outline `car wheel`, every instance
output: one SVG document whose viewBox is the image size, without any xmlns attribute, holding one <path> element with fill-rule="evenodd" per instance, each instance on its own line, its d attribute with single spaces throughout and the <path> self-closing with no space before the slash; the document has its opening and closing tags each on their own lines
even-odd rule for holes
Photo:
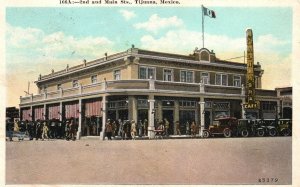
<svg viewBox="0 0 300 187">
<path fill-rule="evenodd" d="M 208 138 L 210 134 L 209 133 L 208 131 L 203 131 L 203 138 Z"/>
<path fill-rule="evenodd" d="M 288 129 L 284 129 L 283 132 L 284 137 L 285 136 L 289 136 L 291 133 L 292 132 Z"/>
<path fill-rule="evenodd" d="M 225 136 L 226 138 L 231 137 L 232 133 L 233 132 L 229 129 L 225 129 L 223 133 L 224 134 L 224 138 Z"/>
<path fill-rule="evenodd" d="M 242 137 L 248 137 L 249 133 L 248 130 L 245 129 L 240 132 L 240 133 Z"/>
<path fill-rule="evenodd" d="M 269 135 L 273 137 L 276 136 L 276 130 L 273 128 L 269 130 Z"/>
<path fill-rule="evenodd" d="M 264 136 L 264 130 L 262 129 L 258 129 L 257 132 L 257 136 L 262 137 Z"/>
</svg>

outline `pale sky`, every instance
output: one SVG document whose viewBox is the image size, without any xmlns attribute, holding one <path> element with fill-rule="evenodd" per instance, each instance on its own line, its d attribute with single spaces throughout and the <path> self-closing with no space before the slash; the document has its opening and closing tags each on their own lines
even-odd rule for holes
<svg viewBox="0 0 300 187">
<path fill-rule="evenodd" d="M 154 8 L 148 7 L 117 7 L 53 8 L 6 8 L 6 68 L 7 106 L 18 106 L 20 95 L 24 96 L 27 89 L 28 80 L 31 84 L 30 92 L 36 93 L 36 87 L 33 82 L 37 79 L 39 74 L 45 75 L 51 73 L 51 69 L 57 71 L 65 68 L 67 64 L 71 66 L 81 63 L 83 59 L 92 60 L 103 57 L 105 52 L 110 54 L 127 50 L 133 44 L 138 48 L 186 55 L 191 54 L 196 47 L 202 48 L 201 7 L 158 7 Z M 248 8 L 242 7 L 206 7 L 216 12 L 216 19 L 205 17 L 205 47 L 215 52 L 217 57 L 224 60 L 238 56 L 242 56 L 246 48 L 246 28 L 252 28 L 254 36 L 254 56 L 255 62 L 260 62 L 265 72 L 263 76 L 263 89 L 273 89 L 277 87 L 291 86 L 292 25 L 292 8 L 286 7 L 252 7 Z M 244 59 L 238 59 L 241 63 Z"/>
</svg>

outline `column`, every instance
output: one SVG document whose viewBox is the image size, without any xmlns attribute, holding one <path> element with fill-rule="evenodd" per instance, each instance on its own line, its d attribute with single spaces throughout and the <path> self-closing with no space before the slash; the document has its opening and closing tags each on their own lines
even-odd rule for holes
<svg viewBox="0 0 300 187">
<path fill-rule="evenodd" d="M 244 114 L 246 114 L 244 106 L 245 102 L 245 100 L 243 97 L 241 105 L 242 111 L 241 116 L 242 114 L 242 119 L 246 119 L 246 115 Z"/>
<path fill-rule="evenodd" d="M 58 120 L 62 121 L 63 119 L 63 106 L 61 101 L 60 104 L 60 119 Z"/>
<path fill-rule="evenodd" d="M 174 124 L 173 122 L 174 126 L 173 124 L 174 136 L 176 134 L 177 135 L 176 129 L 176 125 L 175 125 L 177 120 L 178 122 L 179 120 L 179 102 L 180 101 L 176 100 L 174 102 Z"/>
<path fill-rule="evenodd" d="M 82 120 L 82 99 L 79 99 L 79 121 L 77 135 L 77 139 L 80 139 L 81 135 Z"/>
<path fill-rule="evenodd" d="M 154 127 L 155 121 L 154 123 L 155 118 L 154 120 L 155 110 L 154 104 L 155 102 L 154 97 L 150 97 L 149 95 L 149 101 L 148 99 L 149 104 L 148 119 L 149 117 L 148 132 L 148 137 L 151 139 L 153 139 L 155 135 L 154 131 L 155 129 L 155 125 Z"/>
<path fill-rule="evenodd" d="M 130 96 L 128 97 L 129 103 L 128 108 L 129 116 L 129 120 L 135 120 L 133 121 L 137 122 L 137 100 L 134 96 Z"/>
<path fill-rule="evenodd" d="M 157 102 L 157 108 L 158 106 L 157 111 L 157 115 L 158 121 L 162 121 L 163 120 L 162 111 L 162 102 L 163 101 L 159 100 Z"/>
<path fill-rule="evenodd" d="M 276 108 L 277 106 L 276 111 L 276 118 L 281 118 L 280 114 L 281 112 L 281 106 L 280 108 L 281 103 L 280 100 L 277 100 L 277 104 Z"/>
<path fill-rule="evenodd" d="M 46 108 L 46 104 L 44 104 L 44 114 L 43 115 L 45 121 L 47 118 Z"/>
<path fill-rule="evenodd" d="M 34 111 L 33 110 L 33 106 L 31 104 L 30 109 L 31 113 L 30 116 L 32 121 L 34 121 L 33 116 Z"/>
<path fill-rule="evenodd" d="M 108 96 L 103 96 L 102 99 L 102 131 L 100 133 L 100 140 L 104 140 L 105 138 L 105 127 L 107 119 L 106 120 L 107 116 L 107 104 L 106 99 L 107 99 L 106 97 Z"/>
<path fill-rule="evenodd" d="M 205 115 L 205 109 L 204 111 L 205 107 L 205 104 L 204 99 L 202 96 L 200 99 L 199 105 L 200 103 L 200 125 L 199 132 L 200 130 L 199 134 L 201 138 L 203 135 L 203 131 L 205 127 L 205 117 L 204 113 Z"/>
</svg>

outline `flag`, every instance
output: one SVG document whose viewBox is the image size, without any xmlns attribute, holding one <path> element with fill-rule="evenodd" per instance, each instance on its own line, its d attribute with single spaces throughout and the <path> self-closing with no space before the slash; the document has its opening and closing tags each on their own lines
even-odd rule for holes
<svg viewBox="0 0 300 187">
<path fill-rule="evenodd" d="M 207 8 L 203 6 L 202 7 L 204 14 L 204 15 L 208 16 L 212 18 L 216 18 L 216 15 L 214 11 Z"/>
</svg>

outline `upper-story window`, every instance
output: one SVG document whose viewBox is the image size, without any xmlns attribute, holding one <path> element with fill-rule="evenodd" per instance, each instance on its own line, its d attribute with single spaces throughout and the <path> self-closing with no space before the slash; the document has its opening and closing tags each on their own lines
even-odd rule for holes
<svg viewBox="0 0 300 187">
<path fill-rule="evenodd" d="M 201 75 L 201 82 L 204 84 L 209 84 L 209 73 L 205 72 L 202 72 Z"/>
<path fill-rule="evenodd" d="M 200 54 L 200 59 L 204 61 L 209 61 L 209 53 L 206 51 L 202 51 Z"/>
<path fill-rule="evenodd" d="M 241 76 L 233 76 L 233 86 L 237 87 L 241 87 Z"/>
<path fill-rule="evenodd" d="M 72 87 L 78 87 L 79 85 L 78 80 L 73 80 L 72 85 Z"/>
<path fill-rule="evenodd" d="M 153 67 L 140 67 L 139 70 L 139 78 L 142 79 L 148 79 L 152 78 L 155 79 L 155 68 Z"/>
<path fill-rule="evenodd" d="M 181 70 L 180 73 L 180 82 L 187 82 L 191 83 L 194 82 L 194 72 L 192 71 Z"/>
<path fill-rule="evenodd" d="M 170 69 L 164 69 L 164 81 L 172 81 L 173 79 L 173 71 Z"/>
<path fill-rule="evenodd" d="M 92 84 L 97 83 L 97 75 L 92 75 L 91 78 L 91 82 Z"/>
<path fill-rule="evenodd" d="M 119 70 L 115 70 L 114 73 L 114 80 L 120 80 L 121 78 L 121 71 Z"/>
<path fill-rule="evenodd" d="M 57 90 L 59 90 L 63 87 L 62 86 L 61 84 L 57 84 Z"/>
<path fill-rule="evenodd" d="M 227 74 L 216 74 L 216 80 L 215 81 L 216 85 L 218 85 L 227 86 L 228 84 L 228 78 Z"/>
</svg>

